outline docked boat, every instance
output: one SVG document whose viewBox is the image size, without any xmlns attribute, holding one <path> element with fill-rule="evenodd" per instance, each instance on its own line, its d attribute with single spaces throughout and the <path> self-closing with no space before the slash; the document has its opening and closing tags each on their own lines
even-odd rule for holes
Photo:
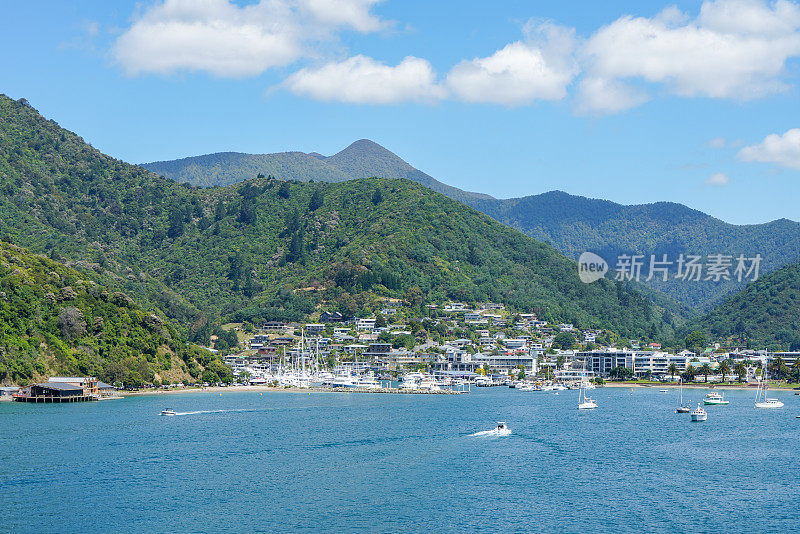
<svg viewBox="0 0 800 534">
<path fill-rule="evenodd" d="M 755 404 L 755 408 L 770 409 L 780 408 L 784 406 L 784 403 L 775 398 L 766 398 L 767 388 L 766 380 L 762 380 L 759 382 Z"/>
<path fill-rule="evenodd" d="M 704 405 L 728 405 L 729 401 L 725 400 L 723 395 L 717 392 L 713 392 L 707 394 L 703 401 Z"/>
<path fill-rule="evenodd" d="M 697 408 L 691 411 L 690 412 L 691 422 L 701 422 L 707 420 L 707 413 L 702 406 L 698 402 Z"/>
<path fill-rule="evenodd" d="M 172 416 L 176 415 L 176 412 L 174 410 L 170 409 L 165 409 L 161 411 L 160 415 L 165 416 Z"/>
<path fill-rule="evenodd" d="M 421 380 L 420 380 L 418 385 L 419 389 L 429 391 L 441 391 L 442 389 L 436 382 L 432 377 L 426 376 Z"/>
</svg>

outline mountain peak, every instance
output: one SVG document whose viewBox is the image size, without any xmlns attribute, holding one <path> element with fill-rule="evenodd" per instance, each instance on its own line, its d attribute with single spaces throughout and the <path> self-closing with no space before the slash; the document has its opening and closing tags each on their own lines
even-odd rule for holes
<svg viewBox="0 0 800 534">
<path fill-rule="evenodd" d="M 389 159 L 405 163 L 401 158 L 389 150 L 374 141 L 367 139 L 361 139 L 352 143 L 344 149 L 331 157 L 327 158 L 329 160 L 339 160 L 353 158 Z"/>
</svg>

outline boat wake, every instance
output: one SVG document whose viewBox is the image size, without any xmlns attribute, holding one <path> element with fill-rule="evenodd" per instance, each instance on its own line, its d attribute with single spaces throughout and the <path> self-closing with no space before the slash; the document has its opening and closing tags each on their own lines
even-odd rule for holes
<svg viewBox="0 0 800 534">
<path fill-rule="evenodd" d="M 219 409 L 217 410 L 202 410 L 182 412 L 176 412 L 171 415 L 177 416 L 198 415 L 202 414 L 223 413 L 246 412 L 250 412 L 263 411 L 256 409 Z"/>
<path fill-rule="evenodd" d="M 509 429 L 497 430 L 499 429 L 491 429 L 493 430 L 480 431 L 469 435 L 472 437 L 498 437 L 507 436 L 511 434 L 511 430 Z"/>
</svg>

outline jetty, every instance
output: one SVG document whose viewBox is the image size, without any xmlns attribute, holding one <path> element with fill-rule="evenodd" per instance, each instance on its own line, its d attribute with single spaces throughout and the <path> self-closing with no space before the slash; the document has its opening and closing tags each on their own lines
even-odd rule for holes
<svg viewBox="0 0 800 534">
<path fill-rule="evenodd" d="M 101 393 L 96 377 L 52 377 L 45 383 L 41 383 L 22 388 L 12 397 L 15 402 L 47 403 L 81 402 L 101 400 Z"/>
</svg>

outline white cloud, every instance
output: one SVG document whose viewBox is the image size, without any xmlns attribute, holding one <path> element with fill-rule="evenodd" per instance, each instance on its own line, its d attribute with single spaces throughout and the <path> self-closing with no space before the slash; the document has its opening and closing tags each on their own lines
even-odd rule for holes
<svg viewBox="0 0 800 534">
<path fill-rule="evenodd" d="M 166 74 L 178 71 L 204 71 L 221 77 L 239 77 L 257 75 L 270 68 L 290 64 L 307 53 L 306 47 L 310 41 L 330 38 L 337 30 L 350 29 L 362 32 L 376 31 L 386 24 L 370 13 L 370 8 L 379 0 L 265 0 L 241 7 L 227 0 L 166 0 L 147 9 L 118 39 L 112 51 L 115 60 L 131 75 L 146 73 Z"/>
<path fill-rule="evenodd" d="M 782 78 L 788 59 L 800 55 L 800 7 L 791 2 L 780 0 L 768 5 L 764 0 L 717 0 L 704 2 L 698 17 L 692 19 L 674 8 L 667 8 L 654 18 L 623 17 L 597 31 L 586 43 L 582 50 L 582 59 L 587 71 L 579 95 L 579 106 L 598 113 L 619 111 L 637 104 L 641 99 L 631 98 L 629 92 L 633 90 L 625 81 L 632 80 L 639 83 L 662 84 L 671 93 L 686 97 L 750 99 L 781 91 L 788 87 Z M 604 85 L 610 89 L 604 98 L 598 94 Z"/>
<path fill-rule="evenodd" d="M 714 173 L 706 179 L 705 183 L 708 185 L 717 186 L 725 186 L 730 182 L 730 178 L 726 174 L 722 173 Z"/>
<path fill-rule="evenodd" d="M 397 66 L 388 66 L 366 56 L 358 55 L 339 62 L 328 63 L 318 68 L 304 68 L 293 74 L 282 84 L 292 92 L 323 101 L 336 101 L 349 103 L 378 104 L 391 104 L 407 101 L 423 101 L 436 99 L 443 96 L 443 92 L 436 82 L 436 74 L 428 61 L 411 56 L 404 58 Z"/>
<path fill-rule="evenodd" d="M 536 100 L 561 100 L 566 96 L 567 88 L 578 71 L 573 55 L 575 44 L 574 30 L 547 23 L 526 27 L 527 38 L 507 45 L 490 56 L 462 62 L 451 69 L 446 79 L 446 86 L 458 99 L 469 102 L 481 102 L 515 106 L 529 104 Z"/>
<path fill-rule="evenodd" d="M 782 135 L 774 134 L 768 135 L 761 143 L 742 148 L 736 156 L 743 161 L 752 161 L 773 163 L 785 167 L 796 169 L 800 169 L 800 129 L 790 129 Z"/>
</svg>

